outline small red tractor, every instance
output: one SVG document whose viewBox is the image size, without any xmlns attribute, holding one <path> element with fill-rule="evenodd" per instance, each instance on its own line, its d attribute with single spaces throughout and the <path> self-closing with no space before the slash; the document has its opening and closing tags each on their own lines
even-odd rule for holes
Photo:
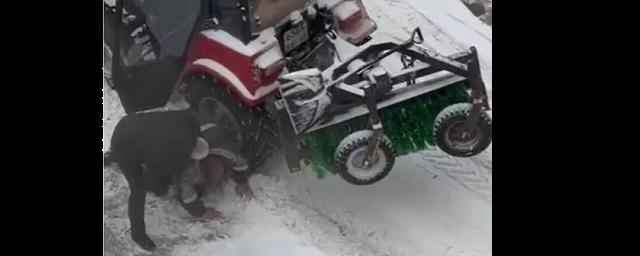
<svg viewBox="0 0 640 256">
<path fill-rule="evenodd" d="M 116 0 L 112 6 L 104 2 L 105 24 L 105 59 L 109 61 L 105 73 L 108 81 L 118 93 L 127 113 L 169 108 L 189 108 L 195 112 L 204 128 L 209 124 L 221 125 L 233 130 L 245 156 L 253 167 L 259 166 L 278 147 L 285 152 L 290 169 L 296 172 L 306 162 L 316 161 L 308 152 L 321 149 L 309 144 L 306 135 L 359 119 L 364 119 L 363 125 L 356 125 L 331 138 L 325 153 L 334 157 L 327 169 L 333 169 L 349 182 L 358 185 L 370 184 L 383 178 L 392 168 L 396 155 L 409 151 L 395 149 L 394 145 L 409 141 L 413 148 L 424 148 L 415 136 L 388 136 L 385 110 L 450 86 L 464 84 L 465 97 L 428 111 L 437 111 L 437 118 L 432 118 L 433 128 L 429 127 L 438 147 L 450 154 L 463 157 L 479 154 L 491 143 L 491 119 L 486 113 L 489 107 L 475 49 L 451 56 L 442 56 L 421 46 L 423 39 L 419 28 L 405 42 L 395 43 L 369 44 L 371 34 L 376 30 L 376 24 L 368 15 L 362 0 L 212 0 L 156 1 Z M 345 61 L 336 61 L 336 40 L 343 40 L 358 47 L 362 50 Z M 391 75 L 379 62 L 390 56 L 399 56 L 404 66 L 403 72 Z"/>
</svg>

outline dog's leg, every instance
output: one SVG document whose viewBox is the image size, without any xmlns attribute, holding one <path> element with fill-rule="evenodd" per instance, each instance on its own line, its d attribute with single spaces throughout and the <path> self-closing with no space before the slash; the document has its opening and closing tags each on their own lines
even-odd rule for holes
<svg viewBox="0 0 640 256">
<path fill-rule="evenodd" d="M 130 221 L 132 240 L 144 249 L 150 251 L 154 250 L 156 246 L 152 240 L 147 236 L 145 226 L 144 215 L 146 196 L 146 190 L 144 181 L 144 177 L 141 164 L 137 163 L 130 163 L 121 165 L 122 171 L 129 185 L 130 193 L 128 204 L 128 216 Z"/>
<path fill-rule="evenodd" d="M 161 197 L 165 196 L 168 194 L 170 182 L 171 182 L 171 177 L 167 178 L 160 168 L 152 165 L 148 165 L 150 166 L 145 166 L 143 173 L 144 173 L 144 181 L 146 190 L 155 194 L 156 196 Z"/>
</svg>

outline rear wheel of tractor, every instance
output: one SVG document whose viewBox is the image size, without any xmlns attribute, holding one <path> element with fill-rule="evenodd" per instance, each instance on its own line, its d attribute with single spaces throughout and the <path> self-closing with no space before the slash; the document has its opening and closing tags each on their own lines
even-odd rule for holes
<svg viewBox="0 0 640 256">
<path fill-rule="evenodd" d="M 492 120 L 484 110 L 480 116 L 474 132 L 470 134 L 464 132 L 464 123 L 470 113 L 472 106 L 470 103 L 459 103 L 447 107 L 439 113 L 434 122 L 434 134 L 437 146 L 443 151 L 451 156 L 460 157 L 469 157 L 474 156 L 484 151 L 490 144 L 492 140 Z"/>
<path fill-rule="evenodd" d="M 363 163 L 369 140 L 373 133 L 370 129 L 353 133 L 342 140 L 336 150 L 335 154 L 338 173 L 343 179 L 352 184 L 357 185 L 369 185 L 378 182 L 388 175 L 394 164 L 395 158 L 390 140 L 385 136 L 382 137 L 376 152 L 376 158 L 371 167 L 365 167 Z"/>
<path fill-rule="evenodd" d="M 241 153 L 247 160 L 252 168 L 258 167 L 277 149 L 278 145 L 277 123 L 275 119 L 269 115 L 264 106 L 258 106 L 251 108 L 247 108 L 237 99 L 231 94 L 225 86 L 207 77 L 194 77 L 187 85 L 186 100 L 190 105 L 192 110 L 198 114 L 198 118 L 201 125 L 209 123 L 213 123 L 218 126 L 222 126 L 236 132 L 235 136 L 241 149 Z"/>
</svg>

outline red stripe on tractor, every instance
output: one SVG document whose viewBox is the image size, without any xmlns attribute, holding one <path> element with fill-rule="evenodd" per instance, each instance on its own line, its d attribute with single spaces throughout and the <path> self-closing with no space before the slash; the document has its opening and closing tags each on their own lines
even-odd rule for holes
<svg viewBox="0 0 640 256">
<path fill-rule="evenodd" d="M 224 82 L 226 87 L 230 88 L 234 96 L 242 102 L 246 107 L 252 107 L 261 104 L 263 99 L 258 99 L 254 100 L 246 98 L 234 88 L 228 80 L 213 70 L 199 65 L 193 65 L 193 62 L 199 59 L 211 59 L 223 65 L 238 77 L 247 90 L 254 95 L 259 86 L 253 79 L 253 75 L 252 68 L 254 64 L 255 56 L 247 56 L 235 51 L 232 49 L 201 34 L 197 34 L 192 42 L 191 50 L 187 56 L 187 64 L 184 70 L 181 80 L 187 75 L 199 72 L 207 73 L 217 79 Z"/>
</svg>

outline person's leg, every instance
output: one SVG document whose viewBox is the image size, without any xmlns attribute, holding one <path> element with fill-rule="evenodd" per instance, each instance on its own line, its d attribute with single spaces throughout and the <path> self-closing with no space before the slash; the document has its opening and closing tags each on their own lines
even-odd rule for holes
<svg viewBox="0 0 640 256">
<path fill-rule="evenodd" d="M 179 189 L 178 199 L 185 210 L 187 210 L 191 215 L 196 216 L 200 216 L 204 214 L 205 210 L 204 206 L 200 200 L 198 200 L 199 196 L 194 187 L 197 183 L 199 174 L 197 170 L 197 166 L 192 165 L 183 172 L 181 180 L 177 185 Z"/>
<path fill-rule="evenodd" d="M 212 148 L 210 151 L 212 155 L 217 157 L 226 163 L 228 163 L 229 168 L 226 168 L 230 171 L 229 177 L 236 183 L 236 187 L 235 191 L 238 196 L 251 198 L 255 197 L 253 191 L 250 186 L 248 179 L 251 174 L 249 171 L 248 165 L 245 159 L 238 154 L 226 149 L 218 148 Z"/>
<path fill-rule="evenodd" d="M 178 183 L 179 195 L 178 200 L 183 208 L 193 217 L 205 220 L 212 220 L 221 217 L 221 213 L 214 209 L 205 207 L 195 188 L 197 184 L 202 182 L 199 164 L 195 164 L 186 169 L 183 174 L 181 182 Z"/>
<path fill-rule="evenodd" d="M 253 197 L 254 195 L 252 190 L 248 182 L 248 178 L 250 174 L 249 166 L 245 158 L 241 154 L 237 139 L 235 139 L 234 132 L 227 128 L 217 126 L 214 124 L 202 130 L 202 137 L 207 141 L 211 148 L 210 148 L 209 153 L 225 161 L 230 166 L 231 172 L 230 176 L 236 184 L 236 194 L 243 197 Z M 200 127 L 203 129 L 204 125 Z"/>
<path fill-rule="evenodd" d="M 204 159 L 202 161 L 202 172 L 205 179 L 204 183 L 207 189 L 204 191 L 207 192 L 211 189 L 222 188 L 226 166 L 225 159 L 218 156 L 213 155 L 209 155 Z"/>
</svg>

